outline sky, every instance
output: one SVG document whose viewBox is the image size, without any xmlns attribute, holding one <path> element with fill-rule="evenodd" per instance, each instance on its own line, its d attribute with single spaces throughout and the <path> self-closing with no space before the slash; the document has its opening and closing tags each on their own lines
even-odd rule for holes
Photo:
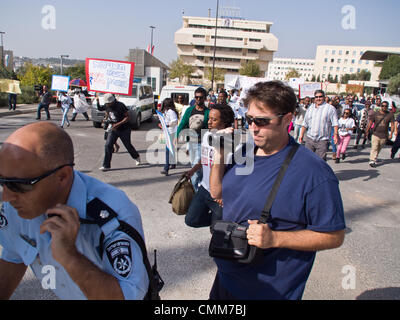
<svg viewBox="0 0 400 320">
<path fill-rule="evenodd" d="M 4 32 L 4 46 L 6 50 L 13 50 L 15 56 L 38 57 L 58 57 L 63 54 L 75 59 L 96 58 L 124 60 L 131 48 L 147 48 L 151 41 L 151 26 L 155 26 L 153 37 L 155 48 L 154 56 L 166 64 L 177 58 L 177 48 L 174 42 L 174 33 L 182 27 L 182 15 L 207 17 L 211 8 L 211 17 L 215 17 L 217 0 L 150 0 L 146 1 L 126 0 L 0 0 L 0 31 Z M 389 46 L 400 47 L 400 1 L 396 0 L 265 0 L 219 0 L 220 7 L 239 7 L 243 19 L 274 22 L 270 31 L 279 39 L 279 48 L 273 57 L 300 58 L 314 59 L 317 45 Z M 343 21 L 348 24 L 354 20 L 348 20 L 349 12 L 341 13 L 344 6 L 350 6 L 354 9 L 355 22 L 350 29 L 343 29 Z M 52 6 L 55 11 L 47 11 L 47 6 Z"/>
</svg>

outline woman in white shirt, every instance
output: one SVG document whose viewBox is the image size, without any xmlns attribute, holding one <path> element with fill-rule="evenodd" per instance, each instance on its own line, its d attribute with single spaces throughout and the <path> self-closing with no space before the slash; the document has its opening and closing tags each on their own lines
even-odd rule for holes
<svg viewBox="0 0 400 320">
<path fill-rule="evenodd" d="M 191 227 L 198 228 L 210 226 L 213 221 L 222 219 L 222 207 L 219 201 L 212 198 L 209 191 L 209 179 L 210 171 L 214 161 L 215 150 L 213 145 L 210 141 L 217 131 L 227 128 L 231 128 L 234 121 L 234 113 L 231 107 L 226 104 L 216 104 L 211 106 L 208 123 L 209 132 L 205 133 L 202 139 L 201 152 L 201 160 L 190 171 L 186 172 L 186 177 L 191 178 L 196 171 L 202 169 L 203 173 L 202 183 L 194 196 L 185 218 L 185 223 Z"/>
<path fill-rule="evenodd" d="M 165 123 L 168 129 L 168 132 L 171 138 L 171 141 L 175 141 L 176 131 L 177 133 L 178 117 L 175 105 L 171 98 L 166 98 L 163 102 L 161 110 L 164 116 Z M 170 150 L 166 146 L 166 159 L 164 168 L 161 174 L 168 176 L 169 169 L 175 169 L 176 165 L 176 162 Z M 173 163 L 170 166 L 170 160 Z"/>
<path fill-rule="evenodd" d="M 336 159 L 336 163 L 340 163 L 340 156 L 342 156 L 342 160 L 344 160 L 346 156 L 346 150 L 348 146 L 351 139 L 351 133 L 355 128 L 355 124 L 354 120 L 351 116 L 353 112 L 349 109 L 345 109 L 345 110 L 341 118 L 339 119 L 338 124 L 338 129 L 339 139 L 337 149 Z"/>
</svg>

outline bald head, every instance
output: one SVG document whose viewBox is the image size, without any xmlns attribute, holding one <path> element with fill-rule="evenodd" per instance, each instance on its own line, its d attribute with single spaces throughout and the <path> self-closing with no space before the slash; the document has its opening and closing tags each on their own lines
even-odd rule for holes
<svg viewBox="0 0 400 320">
<path fill-rule="evenodd" d="M 0 151 L 0 155 L 4 152 L 11 153 L 14 159 L 18 160 L 29 161 L 29 159 L 39 161 L 42 167 L 42 168 L 51 169 L 58 166 L 74 162 L 74 153 L 72 141 L 68 134 L 65 131 L 54 124 L 46 122 L 39 122 L 27 125 L 17 130 L 7 138 Z"/>
</svg>

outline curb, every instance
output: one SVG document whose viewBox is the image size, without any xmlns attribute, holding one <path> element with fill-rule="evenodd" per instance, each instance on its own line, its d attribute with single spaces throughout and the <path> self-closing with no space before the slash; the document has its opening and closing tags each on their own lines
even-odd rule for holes
<svg viewBox="0 0 400 320">
<path fill-rule="evenodd" d="M 12 111 L 8 110 L 3 112 L 0 111 L 0 118 L 12 115 L 18 115 L 23 114 L 34 113 L 37 111 L 37 107 L 32 107 L 24 109 L 20 109 L 19 109 Z M 57 109 L 57 108 L 54 104 L 53 106 L 49 106 L 49 110 L 52 110 Z M 24 105 L 20 105 L 19 107 L 21 108 L 21 107 L 23 108 Z M 18 106 L 16 107 L 18 108 Z"/>
</svg>

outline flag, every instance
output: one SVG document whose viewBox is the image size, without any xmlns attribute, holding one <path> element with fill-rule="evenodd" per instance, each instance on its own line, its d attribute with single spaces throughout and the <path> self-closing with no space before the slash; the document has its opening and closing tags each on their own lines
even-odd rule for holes
<svg viewBox="0 0 400 320">
<path fill-rule="evenodd" d="M 152 56 L 154 53 L 154 46 L 155 48 L 154 44 L 151 48 L 151 45 L 148 45 L 147 50 L 147 52 L 151 54 Z"/>
</svg>

